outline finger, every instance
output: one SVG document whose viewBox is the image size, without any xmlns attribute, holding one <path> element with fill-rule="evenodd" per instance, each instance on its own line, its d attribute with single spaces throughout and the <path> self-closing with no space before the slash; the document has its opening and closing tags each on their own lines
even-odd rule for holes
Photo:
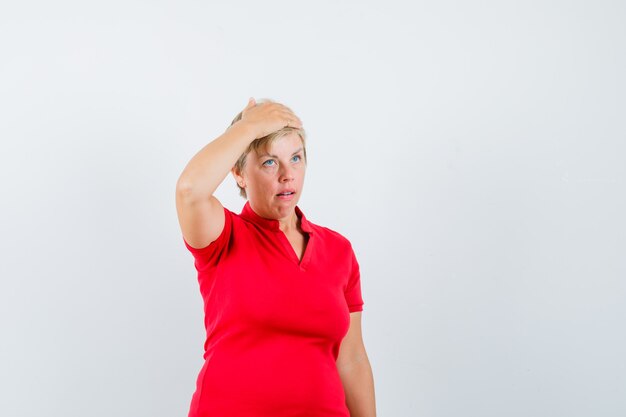
<svg viewBox="0 0 626 417">
<path fill-rule="evenodd" d="M 286 126 L 294 128 L 301 128 L 302 126 L 302 124 L 300 120 L 296 117 L 294 118 L 288 118 L 286 124 Z"/>
<path fill-rule="evenodd" d="M 294 114 L 292 112 L 288 117 L 291 122 L 290 125 L 292 127 L 298 127 L 298 128 L 302 126 L 302 122 L 300 118 Z"/>
<path fill-rule="evenodd" d="M 281 113 L 285 118 L 295 120 L 299 120 L 299 117 L 292 111 L 288 109 L 284 109 Z"/>
</svg>

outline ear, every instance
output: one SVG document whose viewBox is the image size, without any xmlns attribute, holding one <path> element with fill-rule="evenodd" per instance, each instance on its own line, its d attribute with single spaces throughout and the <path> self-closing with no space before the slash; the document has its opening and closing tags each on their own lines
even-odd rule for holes
<svg viewBox="0 0 626 417">
<path fill-rule="evenodd" d="M 231 173 L 237 183 L 240 187 L 245 188 L 245 181 L 243 177 L 238 173 L 234 167 L 231 169 Z"/>
</svg>

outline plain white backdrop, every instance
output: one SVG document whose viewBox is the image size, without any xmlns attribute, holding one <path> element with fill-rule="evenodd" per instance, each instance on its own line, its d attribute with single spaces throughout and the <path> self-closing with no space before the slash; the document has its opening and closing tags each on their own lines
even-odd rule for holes
<svg viewBox="0 0 626 417">
<path fill-rule="evenodd" d="M 308 135 L 308 170 L 300 206 L 311 221 L 337 230 L 351 240 L 361 266 L 364 339 L 374 374 L 378 417 L 626 416 L 626 221 L 626 81 L 626 6 L 618 1 L 332 1 L 153 2 L 147 1 L 4 2 L 0 8 L 0 415 L 4 417 L 57 417 L 186 416 L 201 364 L 204 336 L 202 304 L 191 254 L 184 247 L 175 211 L 174 186 L 187 161 L 204 145 L 222 133 L 250 97 L 274 99 L 291 107 L 301 117 Z M 224 205 L 237 212 L 244 205 L 230 176 L 216 193 Z"/>
</svg>

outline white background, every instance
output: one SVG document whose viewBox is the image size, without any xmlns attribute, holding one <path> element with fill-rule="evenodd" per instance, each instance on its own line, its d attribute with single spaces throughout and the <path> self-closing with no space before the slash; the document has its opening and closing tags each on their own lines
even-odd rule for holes
<svg viewBox="0 0 626 417">
<path fill-rule="evenodd" d="M 378 416 L 472 416 L 626 416 L 626 283 L 625 111 L 626 107 L 626 5 L 616 1 L 444 1 L 212 2 L 191 1 L 23 2 L 0 5 L 0 327 L 0 414 L 4 417 L 59 416 L 186 416 L 202 361 L 203 327 L 202 304 L 191 254 L 184 247 L 175 211 L 175 182 L 189 159 L 208 142 L 222 133 L 251 96 L 272 98 L 289 106 L 301 117 L 308 135 L 309 166 L 301 207 L 311 221 L 335 229 L 352 241 L 362 271 L 363 335 L 374 374 Z M 237 212 L 244 205 L 230 176 L 217 192 L 224 205 Z"/>
</svg>

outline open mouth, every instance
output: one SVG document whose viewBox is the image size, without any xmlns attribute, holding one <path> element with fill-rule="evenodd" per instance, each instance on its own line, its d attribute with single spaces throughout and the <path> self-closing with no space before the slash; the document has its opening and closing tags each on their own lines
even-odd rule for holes
<svg viewBox="0 0 626 417">
<path fill-rule="evenodd" d="M 291 191 L 287 192 L 285 192 L 277 194 L 277 196 L 287 196 L 295 194 L 295 192 Z"/>
</svg>

